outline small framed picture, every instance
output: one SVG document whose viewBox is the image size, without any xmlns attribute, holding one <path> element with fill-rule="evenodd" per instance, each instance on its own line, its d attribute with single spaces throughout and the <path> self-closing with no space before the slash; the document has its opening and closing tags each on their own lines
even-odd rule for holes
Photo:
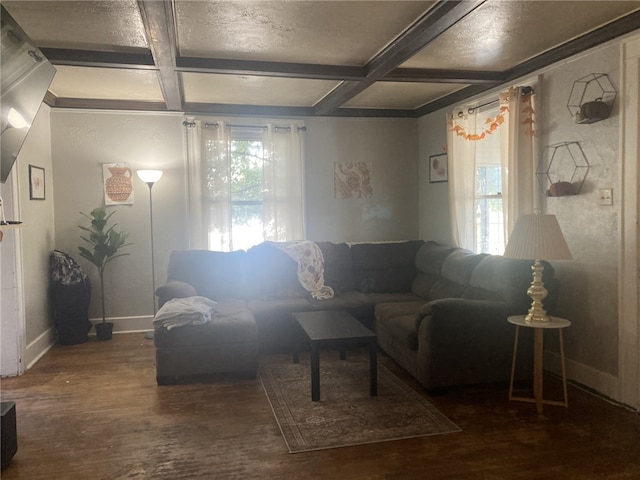
<svg viewBox="0 0 640 480">
<path fill-rule="evenodd" d="M 29 165 L 29 175 L 30 197 L 31 200 L 45 200 L 45 168 L 39 167 L 33 165 Z"/>
<path fill-rule="evenodd" d="M 446 153 L 441 154 L 433 155 L 429 157 L 429 183 L 448 182 L 448 158 Z"/>
</svg>

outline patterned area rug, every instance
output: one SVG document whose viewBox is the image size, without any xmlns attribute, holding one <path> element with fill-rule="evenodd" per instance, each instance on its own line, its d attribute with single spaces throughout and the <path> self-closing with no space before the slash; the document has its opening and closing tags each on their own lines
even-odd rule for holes
<svg viewBox="0 0 640 480">
<path fill-rule="evenodd" d="M 295 453 L 456 432 L 461 430 L 425 399 L 405 384 L 382 365 L 378 364 L 378 397 L 369 396 L 369 381 L 368 358 L 364 356 L 348 356 L 346 361 L 340 361 L 336 352 L 323 352 L 320 363 L 320 388 L 321 398 L 319 402 L 311 402 L 310 371 L 309 358 L 301 358 L 300 364 L 288 363 L 266 364 L 260 368 L 261 380 L 290 453 Z"/>
</svg>

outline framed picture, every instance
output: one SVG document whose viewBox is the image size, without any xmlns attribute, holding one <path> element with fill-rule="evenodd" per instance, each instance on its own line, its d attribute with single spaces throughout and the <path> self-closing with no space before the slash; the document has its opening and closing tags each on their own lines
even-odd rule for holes
<svg viewBox="0 0 640 480">
<path fill-rule="evenodd" d="M 31 200 L 45 200 L 45 168 L 39 167 L 33 165 L 29 165 L 29 175 L 30 197 Z"/>
<path fill-rule="evenodd" d="M 429 183 L 448 182 L 448 158 L 446 153 L 441 154 L 433 155 L 429 157 Z"/>
</svg>

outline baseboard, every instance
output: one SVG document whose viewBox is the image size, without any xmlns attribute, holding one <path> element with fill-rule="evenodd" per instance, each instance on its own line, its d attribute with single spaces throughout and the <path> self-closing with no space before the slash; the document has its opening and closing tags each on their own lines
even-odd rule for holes
<svg viewBox="0 0 640 480">
<path fill-rule="evenodd" d="M 56 334 L 55 329 L 52 327 L 45 331 L 35 340 L 26 346 L 23 360 L 27 370 L 29 369 L 52 348 L 56 341 Z"/>
<path fill-rule="evenodd" d="M 118 317 L 107 317 L 106 321 L 114 324 L 113 329 L 113 334 L 122 333 L 147 332 L 153 330 L 153 316 L 149 315 L 144 316 Z M 103 322 L 101 318 L 89 319 L 93 325 Z M 91 328 L 90 334 L 95 335 L 95 329 Z"/>
<path fill-rule="evenodd" d="M 565 361 L 567 379 L 573 382 L 586 387 L 605 397 L 613 400 L 617 402 L 622 402 L 619 397 L 618 378 L 615 376 L 598 370 L 567 358 Z M 561 375 L 561 362 L 559 353 L 548 351 L 544 351 L 544 368 L 549 371 L 559 376 Z"/>
<path fill-rule="evenodd" d="M 23 359 L 23 363 L 27 371 L 40 360 L 56 343 L 56 333 L 55 328 L 51 327 L 45 331 L 32 342 L 26 346 Z M 153 316 L 120 317 L 107 318 L 107 321 L 114 323 L 113 334 L 123 333 L 146 332 L 153 330 Z M 103 319 L 90 319 L 92 324 L 100 323 Z M 93 327 L 89 334 L 95 336 L 95 331 Z"/>
</svg>

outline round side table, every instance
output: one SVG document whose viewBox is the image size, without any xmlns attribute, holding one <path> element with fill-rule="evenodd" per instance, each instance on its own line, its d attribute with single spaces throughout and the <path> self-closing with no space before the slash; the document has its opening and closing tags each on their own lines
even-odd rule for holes
<svg viewBox="0 0 640 480">
<path fill-rule="evenodd" d="M 539 415 L 543 410 L 543 404 L 568 407 L 567 385 L 566 380 L 565 360 L 563 342 L 563 329 L 571 325 L 571 321 L 561 318 L 555 317 L 551 317 L 549 322 L 527 322 L 524 315 L 507 317 L 508 322 L 516 326 L 510 383 L 509 390 L 509 400 L 528 402 L 536 404 L 536 410 Z M 559 337 L 563 391 L 563 401 L 543 400 L 543 334 L 545 329 L 554 329 L 558 331 Z M 535 329 L 534 344 L 534 365 L 533 398 L 527 397 L 519 397 L 513 395 L 513 386 L 516 364 L 516 358 L 518 342 L 518 336 L 520 327 L 531 328 Z"/>
</svg>

